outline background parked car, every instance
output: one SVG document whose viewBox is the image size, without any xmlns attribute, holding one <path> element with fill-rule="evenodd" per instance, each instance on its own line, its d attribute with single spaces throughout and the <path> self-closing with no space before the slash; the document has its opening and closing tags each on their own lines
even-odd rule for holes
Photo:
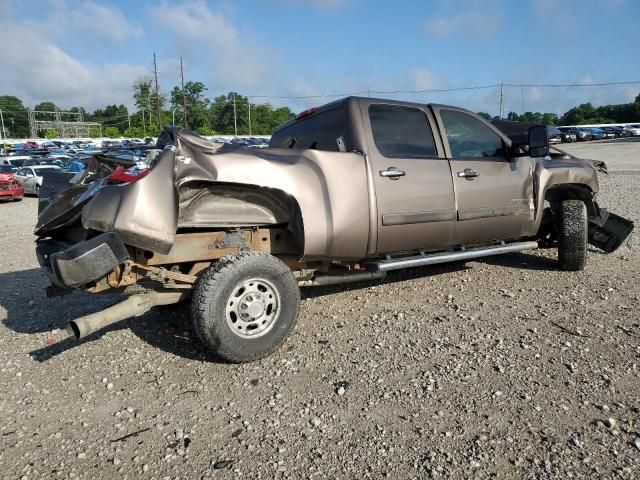
<svg viewBox="0 0 640 480">
<path fill-rule="evenodd" d="M 549 144 L 555 144 L 560 143 L 564 140 L 562 140 L 563 132 L 561 132 L 558 128 L 551 126 L 547 126 L 547 131 L 549 139 Z"/>
<path fill-rule="evenodd" d="M 586 130 L 575 127 L 558 127 L 563 133 L 573 135 L 572 141 L 584 141 L 591 138 L 590 132 L 586 131 Z"/>
<path fill-rule="evenodd" d="M 0 165 L 0 200 L 16 200 L 18 201 L 22 199 L 24 195 L 24 189 L 15 177 L 15 172 L 17 168 L 10 165 Z"/>
<path fill-rule="evenodd" d="M 615 138 L 619 136 L 619 132 L 618 132 L 614 129 L 611 127 L 600 127 L 600 128 L 603 132 L 605 136 L 605 138 Z"/>
<path fill-rule="evenodd" d="M 620 138 L 625 137 L 630 137 L 631 133 L 627 131 L 628 130 L 624 127 L 620 126 L 611 126 L 613 127 L 608 127 L 610 128 L 616 133 L 616 137 Z"/>
<path fill-rule="evenodd" d="M 607 138 L 605 132 L 599 128 L 593 127 L 589 129 L 592 135 L 592 139 L 595 140 L 599 140 Z"/>
<path fill-rule="evenodd" d="M 637 124 L 633 125 L 629 125 L 626 127 L 629 132 L 630 132 L 632 136 L 640 136 L 640 124 Z"/>
<path fill-rule="evenodd" d="M 585 128 L 577 128 L 578 133 L 577 135 L 579 140 L 582 141 L 588 141 L 593 139 L 592 134 L 592 133 L 589 129 Z"/>
<path fill-rule="evenodd" d="M 54 171 L 61 172 L 62 170 L 60 167 L 52 165 L 36 165 L 38 166 L 22 167 L 15 174 L 16 178 L 20 183 L 24 189 L 24 193 L 38 195 L 43 179 L 42 174 L 46 171 Z"/>
</svg>

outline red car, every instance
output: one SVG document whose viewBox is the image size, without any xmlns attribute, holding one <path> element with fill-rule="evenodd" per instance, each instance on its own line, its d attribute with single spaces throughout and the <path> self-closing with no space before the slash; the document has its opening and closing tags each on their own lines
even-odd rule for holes
<svg viewBox="0 0 640 480">
<path fill-rule="evenodd" d="M 14 172 L 16 168 L 9 165 L 0 165 L 0 200 L 14 200 L 21 201 L 24 195 L 24 189 L 15 177 Z"/>
</svg>

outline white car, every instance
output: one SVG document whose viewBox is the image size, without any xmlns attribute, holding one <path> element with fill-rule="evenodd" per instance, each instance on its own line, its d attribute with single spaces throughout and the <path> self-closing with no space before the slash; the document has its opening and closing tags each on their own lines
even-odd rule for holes
<svg viewBox="0 0 640 480">
<path fill-rule="evenodd" d="M 624 128 L 632 134 L 632 136 L 640 136 L 640 124 L 635 124 L 637 125 L 628 125 L 624 127 Z"/>
<path fill-rule="evenodd" d="M 15 174 L 16 179 L 21 183 L 26 194 L 33 194 L 38 195 L 44 178 L 42 176 L 43 172 L 60 172 L 64 171 L 60 167 L 52 165 L 35 165 L 37 166 L 32 166 L 20 168 Z"/>
</svg>

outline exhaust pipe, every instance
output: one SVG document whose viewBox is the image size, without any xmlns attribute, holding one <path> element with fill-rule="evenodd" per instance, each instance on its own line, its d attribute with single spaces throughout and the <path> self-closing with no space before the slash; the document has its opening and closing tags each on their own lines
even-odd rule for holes
<svg viewBox="0 0 640 480">
<path fill-rule="evenodd" d="M 185 294 L 180 292 L 154 292 L 144 293 L 146 294 L 133 295 L 122 302 L 98 312 L 84 316 L 69 322 L 66 327 L 69 337 L 73 337 L 77 340 L 84 338 L 91 334 L 112 324 L 133 316 L 140 316 L 147 312 L 153 307 L 159 305 L 167 305 L 177 303 L 183 298 Z"/>
</svg>

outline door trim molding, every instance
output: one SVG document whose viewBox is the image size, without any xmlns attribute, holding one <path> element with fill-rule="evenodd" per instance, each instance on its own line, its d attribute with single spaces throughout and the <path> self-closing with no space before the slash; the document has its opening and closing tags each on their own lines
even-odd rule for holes
<svg viewBox="0 0 640 480">
<path fill-rule="evenodd" d="M 453 210 L 446 210 L 442 211 L 420 212 L 407 212 L 382 215 L 382 226 L 389 226 L 413 224 L 437 222 L 450 221 L 456 221 L 456 212 Z"/>
<path fill-rule="evenodd" d="M 460 221 L 495 217 L 529 215 L 530 213 L 530 209 L 528 205 L 516 205 L 514 206 L 492 207 L 460 210 L 458 213 L 458 219 Z"/>
</svg>

